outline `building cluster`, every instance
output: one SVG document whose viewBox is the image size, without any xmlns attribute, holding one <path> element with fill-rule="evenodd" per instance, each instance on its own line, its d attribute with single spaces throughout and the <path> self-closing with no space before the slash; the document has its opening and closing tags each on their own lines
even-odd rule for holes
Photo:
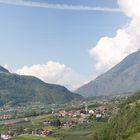
<svg viewBox="0 0 140 140">
<path fill-rule="evenodd" d="M 50 129 L 51 130 L 47 129 L 49 130 L 37 129 L 32 131 L 32 135 L 39 136 L 46 137 L 52 134 L 53 134 L 53 131 Z"/>
<path fill-rule="evenodd" d="M 8 114 L 2 114 L 4 115 L 0 115 L 0 120 L 5 120 L 13 118 L 12 117 L 12 115 Z"/>
<path fill-rule="evenodd" d="M 111 114 L 106 107 L 107 106 L 100 106 L 93 109 L 88 110 L 87 106 L 84 108 L 86 109 L 80 110 L 81 109 L 77 110 L 72 110 L 68 111 L 62 110 L 56 113 L 53 112 L 52 115 L 54 119 L 46 120 L 42 123 L 46 126 L 53 126 L 70 127 L 75 126 L 79 124 L 81 124 L 90 123 L 90 122 L 89 118 L 93 117 L 97 119 L 98 120 L 102 118 L 108 118 L 112 115 Z"/>
<path fill-rule="evenodd" d="M 6 132 L 8 133 L 4 133 L 0 134 L 0 139 L 3 140 L 10 140 L 12 138 L 13 134 L 12 135 L 11 131 Z"/>
<path fill-rule="evenodd" d="M 93 109 L 88 110 L 86 106 L 85 109 L 86 110 L 75 110 L 67 111 L 63 110 L 65 111 L 59 111 L 58 113 L 52 114 L 56 117 L 61 118 L 67 117 L 74 118 L 85 118 L 91 116 L 95 116 L 97 118 L 105 118 L 110 116 L 111 114 L 106 107 L 107 106 L 100 106 L 98 107 L 97 107 Z"/>
</svg>

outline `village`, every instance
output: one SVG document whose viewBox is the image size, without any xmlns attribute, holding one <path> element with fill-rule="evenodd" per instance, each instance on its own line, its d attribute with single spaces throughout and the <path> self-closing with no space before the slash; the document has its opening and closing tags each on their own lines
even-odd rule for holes
<svg viewBox="0 0 140 140">
<path fill-rule="evenodd" d="M 111 114 L 117 113 L 119 109 L 117 106 L 119 104 L 119 100 L 115 98 L 115 100 L 113 99 L 95 102 L 91 101 L 83 102 L 82 104 L 80 101 L 79 105 L 72 105 L 70 110 L 69 106 L 65 109 L 61 106 L 62 107 L 59 106 L 56 110 L 56 105 L 52 105 L 51 107 L 51 111 L 47 114 L 37 116 L 33 116 L 10 120 L 11 116 L 9 115 L 1 115 L 0 118 L 1 120 L 0 125 L 4 126 L 4 128 L 8 128 L 8 131 L 4 129 L 0 132 L 1 136 L 0 134 L 1 139 L 6 140 L 10 139 L 17 136 L 24 134 L 29 134 L 34 136 L 47 137 L 51 136 L 56 135 L 58 128 L 59 130 L 64 129 L 70 129 L 75 127 L 85 125 L 83 126 L 94 124 L 95 122 L 106 121 L 113 115 Z M 108 108 L 111 103 L 112 109 Z"/>
</svg>

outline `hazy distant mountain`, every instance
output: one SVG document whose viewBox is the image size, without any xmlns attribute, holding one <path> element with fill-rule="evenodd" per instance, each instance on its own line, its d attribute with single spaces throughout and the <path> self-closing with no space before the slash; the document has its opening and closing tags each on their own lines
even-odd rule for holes
<svg viewBox="0 0 140 140">
<path fill-rule="evenodd" d="M 69 90 L 62 86 L 51 84 L 47 84 L 35 77 L 31 76 L 22 76 L 15 74 L 10 73 L 9 71 L 4 68 L 0 66 L 0 105 L 9 104 L 14 105 L 23 103 L 34 102 L 39 102 L 47 104 L 52 103 L 66 103 L 76 99 L 82 99 L 82 96 L 73 93 L 69 91 Z"/>
<path fill-rule="evenodd" d="M 105 73 L 98 77 L 94 80 L 83 86 L 79 88 L 76 92 L 84 96 L 92 96 L 105 95 L 121 93 L 125 93 L 135 91 L 140 89 L 140 50 L 136 52 L 131 54 L 114 67 Z"/>
<path fill-rule="evenodd" d="M 9 73 L 9 71 L 3 67 L 1 65 L 0 68 L 0 73 L 4 72 Z"/>
</svg>

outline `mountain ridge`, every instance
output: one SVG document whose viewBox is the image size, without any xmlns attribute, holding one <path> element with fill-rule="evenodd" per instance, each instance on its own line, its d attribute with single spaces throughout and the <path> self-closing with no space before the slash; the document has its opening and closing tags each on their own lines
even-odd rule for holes
<svg viewBox="0 0 140 140">
<path fill-rule="evenodd" d="M 84 96 L 93 96 L 106 95 L 122 93 L 133 92 L 140 89 L 140 54 L 140 50 L 137 51 L 129 55 L 125 58 L 123 60 L 108 71 L 105 73 L 99 76 L 94 80 L 91 81 L 85 85 L 76 90 L 76 93 L 78 93 Z"/>
<path fill-rule="evenodd" d="M 82 99 L 82 96 L 75 93 L 70 92 L 68 89 L 63 86 L 58 85 L 54 84 L 49 84 L 44 82 L 37 78 L 33 76 L 27 76 L 10 73 L 9 71 L 2 67 L 0 67 L 1 70 L 0 75 L 0 106 L 7 104 L 16 105 L 18 105 L 24 103 L 35 102 L 39 102 L 45 104 L 52 104 L 52 103 L 56 104 L 67 103 L 72 101 L 73 100 Z"/>
<path fill-rule="evenodd" d="M 6 72 L 4 73 L 10 73 L 7 69 L 1 66 L 0 67 L 0 73 Z"/>
</svg>

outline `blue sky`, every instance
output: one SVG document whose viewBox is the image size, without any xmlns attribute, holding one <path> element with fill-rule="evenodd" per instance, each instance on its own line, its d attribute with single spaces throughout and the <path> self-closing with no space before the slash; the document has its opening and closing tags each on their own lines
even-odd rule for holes
<svg viewBox="0 0 140 140">
<path fill-rule="evenodd" d="M 83 75 L 88 76 L 94 74 L 94 66 L 95 60 L 89 56 L 89 50 L 96 45 L 100 38 L 104 36 L 112 37 L 115 36 L 117 29 L 123 27 L 127 23 L 128 19 L 122 12 L 88 11 L 61 10 L 44 8 L 9 5 L 0 3 L 0 65 L 5 65 L 6 64 L 10 66 L 13 71 L 22 67 L 26 65 L 31 66 L 35 64 L 45 64 L 49 61 L 55 61 L 70 67 L 75 71 Z M 94 7 L 118 8 L 117 0 L 33 0 L 34 2 L 38 2 L 56 4 L 79 5 Z"/>
</svg>

